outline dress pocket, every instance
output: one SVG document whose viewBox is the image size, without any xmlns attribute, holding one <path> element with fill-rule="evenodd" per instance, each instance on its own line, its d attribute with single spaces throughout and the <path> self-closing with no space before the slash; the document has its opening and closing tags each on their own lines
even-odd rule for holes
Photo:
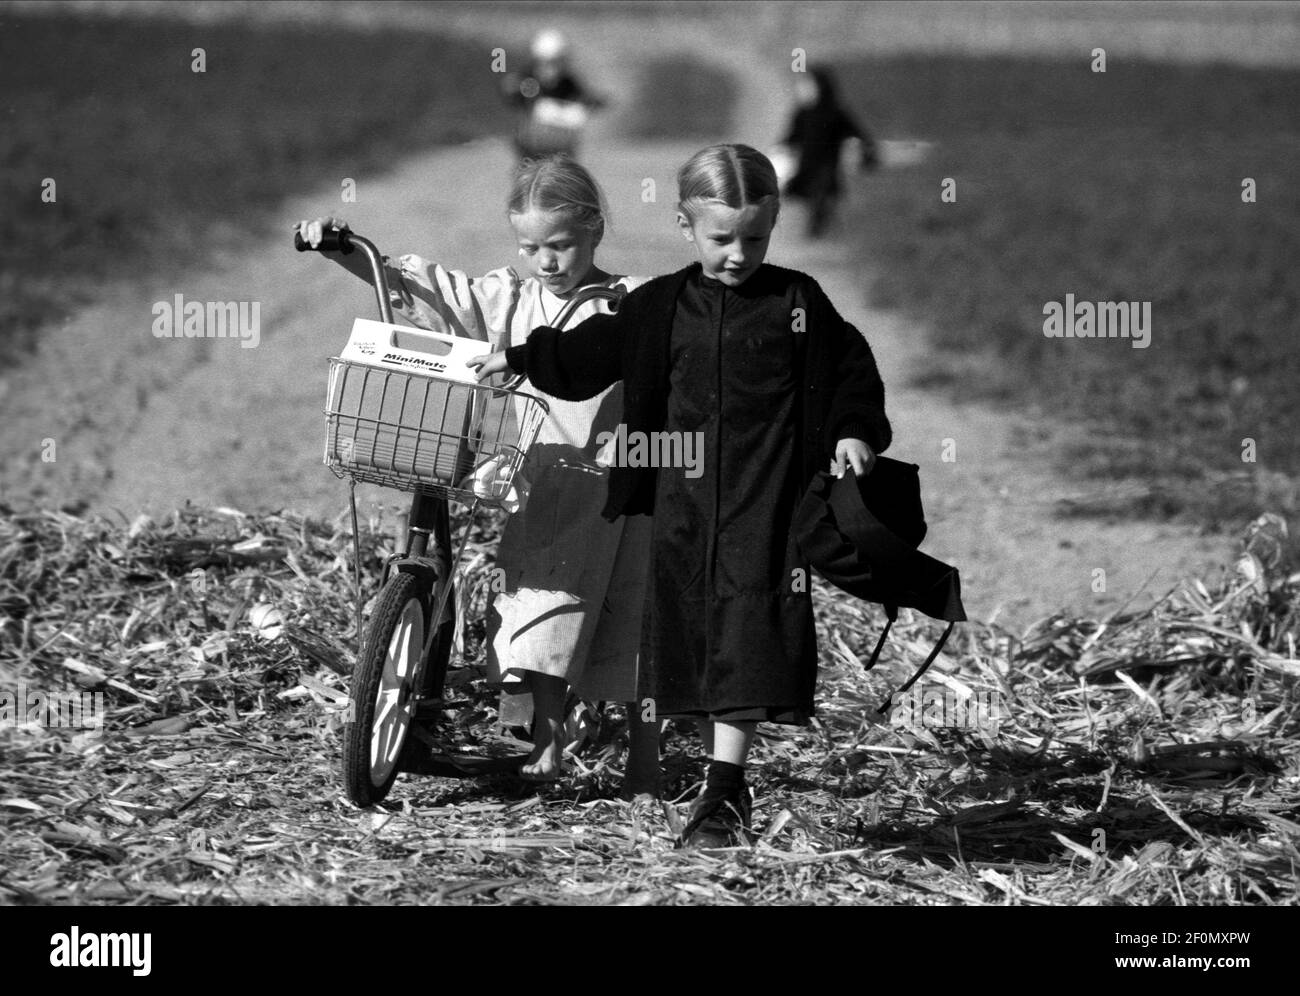
<svg viewBox="0 0 1300 996">
<path fill-rule="evenodd" d="M 794 391 L 798 380 L 798 361 L 797 334 L 787 325 L 764 322 L 747 331 L 724 355 L 724 363 L 732 369 L 727 373 L 724 391 L 740 410 L 726 413 L 727 422 L 734 422 L 734 416 L 738 415 L 747 420 L 755 418 L 763 419 L 774 405 L 774 401 Z"/>
</svg>

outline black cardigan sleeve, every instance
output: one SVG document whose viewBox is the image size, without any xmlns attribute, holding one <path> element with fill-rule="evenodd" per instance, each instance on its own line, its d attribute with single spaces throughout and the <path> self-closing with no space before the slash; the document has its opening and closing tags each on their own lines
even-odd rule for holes
<svg viewBox="0 0 1300 996">
<path fill-rule="evenodd" d="M 564 331 L 545 326 L 534 329 L 524 344 L 506 350 L 506 360 L 513 371 L 526 374 L 533 385 L 544 392 L 562 400 L 579 401 L 594 397 L 622 378 L 621 363 L 624 337 L 629 324 L 620 313 L 612 315 L 594 315 L 570 330 Z"/>
<path fill-rule="evenodd" d="M 870 348 L 860 331 L 846 321 L 842 327 L 838 362 L 835 367 L 837 377 L 827 422 L 827 439 L 832 450 L 840 438 L 861 438 L 877 453 L 884 452 L 892 440 L 892 430 L 885 412 L 883 383 Z"/>
<path fill-rule="evenodd" d="M 817 322 L 820 334 L 825 336 L 828 379 L 831 395 L 825 427 L 825 443 L 832 454 L 838 440 L 848 438 L 862 439 L 877 453 L 884 452 L 892 440 L 892 430 L 885 412 L 884 386 L 870 347 L 860 331 L 841 317 L 819 286 L 813 281 L 813 320 Z"/>
</svg>

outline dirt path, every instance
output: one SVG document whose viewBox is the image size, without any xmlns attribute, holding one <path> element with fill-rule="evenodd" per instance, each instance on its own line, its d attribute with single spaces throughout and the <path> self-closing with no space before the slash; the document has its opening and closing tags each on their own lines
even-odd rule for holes
<svg viewBox="0 0 1300 996">
<path fill-rule="evenodd" d="M 143 509 L 160 513 L 187 500 L 252 510 L 284 508 L 334 517 L 346 506 L 346 489 L 321 466 L 326 358 L 342 346 L 353 316 L 374 317 L 368 287 L 318 257 L 291 251 L 288 230 L 293 219 L 336 211 L 394 255 L 410 250 L 476 273 L 511 262 L 511 243 L 501 207 L 511 155 L 503 142 L 482 142 L 407 160 L 385 175 L 357 176 L 358 203 L 341 205 L 337 187 L 308 192 L 284 207 L 285 236 L 195 273 L 154 275 L 107 292 L 99 304 L 47 333 L 40 356 L 0 387 L 5 414 L 0 498 L 54 505 L 77 500 L 130 518 Z M 795 211 L 780 229 L 770 259 L 815 274 L 844 315 L 867 333 L 883 373 L 896 440 L 890 455 L 920 463 L 931 528 L 928 551 L 959 566 L 972 613 L 1018 627 L 1057 609 L 1091 616 L 1121 603 L 1158 570 L 1151 591 L 1161 594 L 1180 577 L 1226 561 L 1228 542 L 1197 537 L 1185 530 L 1142 523 L 1056 520 L 1052 504 L 1072 489 L 1051 474 L 1047 458 L 1055 436 L 1049 426 L 976 407 L 957 407 L 937 394 L 908 386 L 927 361 L 923 330 L 863 302 L 868 275 L 839 243 L 804 243 Z M 671 222 L 675 168 L 700 143 L 633 145 L 618 141 L 609 116 L 593 128 L 585 158 L 607 189 L 615 221 L 600 261 L 614 271 L 659 274 L 691 260 Z M 151 334 L 153 304 L 178 295 L 197 301 L 258 301 L 261 309 L 261 344 L 249 350 L 234 340 L 157 339 Z M 718 56 L 747 80 L 737 139 L 767 145 L 778 133 L 789 99 L 780 74 L 758 75 L 754 54 L 738 48 Z M 637 42 L 622 31 L 593 45 L 583 62 L 593 81 L 624 101 Z M 374 517 L 405 504 L 394 492 L 366 491 L 362 506 Z M 656 180 L 656 202 L 642 200 L 645 178 Z M 941 459 L 946 439 L 955 447 L 956 461 Z M 1094 591 L 1097 570 L 1105 571 L 1105 591 Z M 514 24 L 511 43 L 527 26 Z"/>
</svg>

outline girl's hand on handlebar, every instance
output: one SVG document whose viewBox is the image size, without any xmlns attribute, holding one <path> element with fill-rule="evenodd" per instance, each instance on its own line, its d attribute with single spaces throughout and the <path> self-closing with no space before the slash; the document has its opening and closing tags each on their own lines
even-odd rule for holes
<svg viewBox="0 0 1300 996">
<path fill-rule="evenodd" d="M 301 220 L 296 227 L 296 233 L 315 250 L 321 244 L 323 231 L 330 229 L 348 230 L 348 225 L 343 219 L 330 216 L 324 216 L 311 220 Z"/>
<path fill-rule="evenodd" d="M 487 378 L 496 374 L 508 372 L 510 369 L 506 360 L 505 350 L 493 353 L 477 356 L 466 361 L 466 365 L 477 370 L 477 379 L 480 383 Z"/>
</svg>

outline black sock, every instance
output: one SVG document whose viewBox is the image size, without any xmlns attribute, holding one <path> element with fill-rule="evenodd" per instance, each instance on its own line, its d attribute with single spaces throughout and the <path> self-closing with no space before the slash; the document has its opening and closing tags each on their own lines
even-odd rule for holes
<svg viewBox="0 0 1300 996">
<path fill-rule="evenodd" d="M 704 794 L 715 797 L 730 798 L 735 797 L 744 785 L 745 766 L 713 760 L 709 764 Z"/>
</svg>

